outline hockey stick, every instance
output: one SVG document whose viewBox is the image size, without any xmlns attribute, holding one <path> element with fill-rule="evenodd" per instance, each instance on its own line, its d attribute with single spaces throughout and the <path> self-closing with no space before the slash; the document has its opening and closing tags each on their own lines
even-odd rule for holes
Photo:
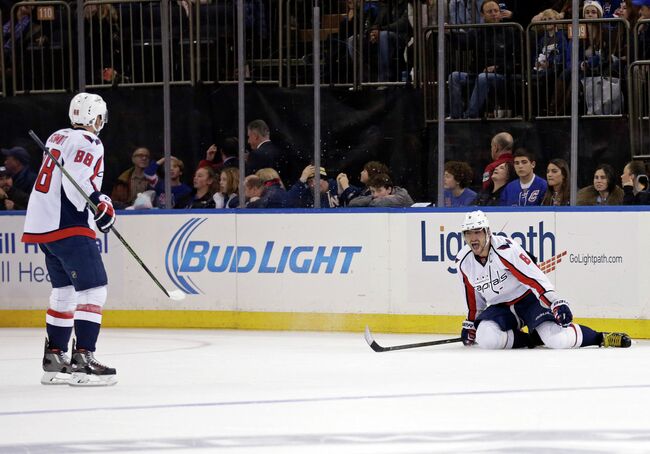
<svg viewBox="0 0 650 454">
<path fill-rule="evenodd" d="M 185 294 L 179 289 L 167 290 L 162 285 L 131 247 L 116 229 L 114 226 L 110 229 L 127 250 L 166 296 L 171 299 L 177 301 L 183 300 L 185 298 Z M 31 130 L 29 130 L 28 134 L 50 158 L 62 172 L 75 188 L 83 197 L 94 213 L 97 213 L 97 207 L 79 185 L 72 177 L 63 166 L 53 155 L 36 134 Z"/>
<path fill-rule="evenodd" d="M 366 326 L 365 333 L 365 339 L 369 346 L 376 352 L 382 352 L 415 348 L 438 345 L 461 342 L 463 338 L 454 338 L 446 339 L 435 341 L 431 341 L 419 343 L 407 344 L 385 347 L 380 346 L 374 339 L 370 330 L 368 326 Z"/>
</svg>

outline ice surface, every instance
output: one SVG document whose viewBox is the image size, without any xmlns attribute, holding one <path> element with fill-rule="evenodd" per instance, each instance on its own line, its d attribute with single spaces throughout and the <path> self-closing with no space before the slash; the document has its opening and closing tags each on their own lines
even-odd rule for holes
<svg viewBox="0 0 650 454">
<path fill-rule="evenodd" d="M 40 382 L 44 329 L 0 329 L 0 453 L 156 453 L 160 452 L 295 453 L 484 453 L 607 452 L 650 453 L 650 341 L 639 341 L 629 349 L 613 349 L 486 351 L 454 344 L 376 354 L 367 346 L 362 333 L 266 332 L 211 330 L 160 330 L 102 329 L 96 359 L 118 370 L 119 383 L 115 387 L 79 389 L 67 386 L 42 386 Z M 376 340 L 383 346 L 448 337 L 420 335 L 391 335 L 374 333 Z"/>
</svg>

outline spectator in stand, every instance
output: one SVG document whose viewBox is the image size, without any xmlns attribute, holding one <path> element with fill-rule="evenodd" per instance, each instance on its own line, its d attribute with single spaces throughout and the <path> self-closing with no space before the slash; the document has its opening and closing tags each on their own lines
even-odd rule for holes
<svg viewBox="0 0 650 454">
<path fill-rule="evenodd" d="M 219 187 L 219 191 L 214 196 L 216 208 L 239 208 L 239 202 L 238 192 L 239 186 L 239 169 L 236 167 L 227 167 L 222 170 L 220 174 Z"/>
<path fill-rule="evenodd" d="M 13 182 L 12 177 L 6 167 L 2 166 L 0 169 L 0 211 L 5 210 L 26 210 L 29 198 L 29 194 L 13 186 Z"/>
<path fill-rule="evenodd" d="M 532 57 L 533 62 L 532 73 L 538 115 L 553 114 L 555 112 L 548 112 L 548 106 L 552 103 L 546 98 L 555 94 L 555 79 L 569 66 L 570 50 L 564 30 L 553 23 L 542 26 L 531 27 L 536 44 Z M 545 22 L 561 20 L 561 13 L 551 9 L 546 9 L 539 14 L 539 21 Z"/>
<path fill-rule="evenodd" d="M 650 58 L 650 25 L 646 23 L 639 25 L 637 40 L 638 40 L 637 49 L 639 59 L 646 60 Z M 627 8 L 628 12 L 627 11 L 628 16 L 633 15 L 635 19 L 641 20 L 650 19 L 650 0 L 632 0 L 633 8 Z M 628 22 L 633 23 L 633 18 L 627 16 Z"/>
<path fill-rule="evenodd" d="M 518 178 L 507 185 L 501 195 L 501 205 L 506 206 L 536 206 L 540 205 L 547 191 L 547 184 L 545 180 L 535 175 L 534 170 L 536 163 L 534 154 L 530 151 L 524 148 L 520 148 L 515 151 L 513 164 Z"/>
<path fill-rule="evenodd" d="M 126 203 L 129 204 L 133 203 L 138 194 L 147 190 L 149 183 L 145 176 L 145 169 L 150 165 L 150 152 L 148 148 L 144 147 L 138 147 L 133 152 L 131 158 L 133 166 L 122 173 L 118 178 L 118 180 L 126 184 L 128 188 L 128 193 Z"/>
<path fill-rule="evenodd" d="M 129 187 L 127 183 L 118 179 L 113 185 L 110 196 L 114 209 L 119 210 L 128 208 L 136 200 L 129 201 Z"/>
<path fill-rule="evenodd" d="M 621 55 L 615 55 L 622 50 L 613 48 L 618 43 L 615 34 L 609 33 L 606 24 L 595 22 L 586 23 L 586 36 L 580 36 L 579 57 L 580 78 L 582 82 L 587 78 L 613 77 L 617 78 L 624 75 L 624 66 L 625 60 L 620 59 Z M 555 106 L 551 108 L 559 115 L 565 115 L 569 114 L 571 69 L 569 61 L 569 65 L 556 81 L 555 100 Z M 597 0 L 585 0 L 582 10 L 584 19 L 599 19 L 603 17 L 603 8 Z M 590 89 L 585 89 L 584 93 L 588 111 L 610 109 L 618 110 L 618 100 L 615 107 L 610 106 L 613 100 L 608 103 L 603 102 L 602 106 L 594 106 L 595 100 L 601 97 L 593 93 L 596 88 Z M 571 49 L 571 38 L 568 45 Z"/>
<path fill-rule="evenodd" d="M 472 169 L 466 162 L 454 161 L 450 161 L 445 164 L 445 168 L 443 177 L 444 197 L 444 207 L 461 207 L 474 205 L 477 197 L 477 193 L 467 187 L 472 183 L 473 173 Z"/>
<path fill-rule="evenodd" d="M 480 23 L 482 19 L 480 14 L 483 0 L 448 0 L 448 17 L 449 23 L 453 25 L 462 24 Z M 476 10 L 471 9 L 474 3 L 476 3 Z"/>
<path fill-rule="evenodd" d="M 378 2 L 379 9 L 376 19 L 370 14 L 365 19 L 362 32 L 365 32 L 367 43 L 363 45 L 368 51 L 371 61 L 373 53 L 377 55 L 378 62 L 376 71 L 372 70 L 369 72 L 377 74 L 377 82 L 397 81 L 397 65 L 393 62 L 396 57 L 400 58 L 412 34 L 412 28 L 408 18 L 408 0 L 393 0 L 389 2 Z M 348 38 L 348 51 L 351 59 L 356 51 L 354 44 L 354 35 Z"/>
<path fill-rule="evenodd" d="M 258 206 L 255 208 L 291 208 L 292 206 L 291 201 L 288 196 L 281 178 L 277 171 L 271 168 L 264 168 L 257 171 L 256 174 L 260 179 L 264 187 Z"/>
<path fill-rule="evenodd" d="M 225 139 L 223 144 L 220 148 L 221 157 L 222 161 L 222 169 L 229 168 L 239 168 L 239 140 L 235 137 L 229 137 Z"/>
<path fill-rule="evenodd" d="M 160 208 L 165 208 L 166 204 L 164 179 L 159 177 L 158 172 L 165 174 L 162 170 L 165 159 L 164 157 L 156 161 L 152 161 L 149 166 L 145 169 L 145 176 L 149 182 L 149 186 L 155 191 L 155 195 L 153 205 Z M 183 174 L 184 164 L 180 159 L 172 156 L 170 166 L 170 174 L 169 176 L 171 184 L 172 200 L 171 206 L 175 208 L 175 201 L 182 200 L 192 192 L 191 188 L 180 180 Z"/>
<path fill-rule="evenodd" d="M 45 38 L 42 34 L 42 29 L 40 25 L 34 25 L 32 17 L 33 6 L 29 5 L 22 5 L 15 9 L 15 18 L 13 31 L 11 27 L 10 13 L 5 13 L 2 18 L 7 18 L 6 22 L 2 25 L 2 31 L 4 46 L 5 69 L 9 69 L 12 65 L 11 61 L 12 55 L 12 47 L 15 47 L 19 53 L 22 46 L 23 50 L 30 44 L 40 45 L 45 43 Z M 12 5 L 18 2 L 14 0 L 10 0 Z M 12 30 L 13 32 L 13 41 L 12 40 Z"/>
<path fill-rule="evenodd" d="M 484 21 L 481 15 L 482 6 L 485 0 L 449 0 L 448 5 L 448 15 L 450 24 L 470 24 L 483 23 Z M 504 0 L 503 2 L 499 2 L 501 7 L 501 20 L 510 20 L 513 16 L 513 12 L 505 7 L 506 4 Z M 475 9 L 471 9 L 473 5 Z"/>
<path fill-rule="evenodd" d="M 88 84 L 116 84 L 121 81 L 125 81 L 122 74 L 123 70 L 119 62 L 129 62 L 129 56 L 120 53 L 129 47 L 123 45 L 121 40 L 122 32 L 120 28 L 121 19 L 116 8 L 110 3 L 85 5 L 83 11 L 85 22 L 85 38 L 86 44 L 85 49 L 86 57 L 86 79 Z"/>
<path fill-rule="evenodd" d="M 360 196 L 350 201 L 349 206 L 352 207 L 409 207 L 413 204 L 413 200 L 405 189 L 394 185 L 390 177 L 386 174 L 378 174 L 371 177 L 368 182 L 368 186 L 371 194 L 367 196 Z"/>
<path fill-rule="evenodd" d="M 234 167 L 238 168 L 239 164 L 238 158 L 239 148 L 239 143 L 237 138 L 233 137 L 227 137 L 221 147 L 217 147 L 217 145 L 213 144 L 207 149 L 205 159 L 200 161 L 198 167 L 211 166 L 216 173 L 219 173 L 223 168 Z"/>
<path fill-rule="evenodd" d="M 492 184 L 491 175 L 496 167 L 506 162 L 512 162 L 513 160 L 512 152 L 514 141 L 512 135 L 506 132 L 500 132 L 493 137 L 491 141 L 491 152 L 492 162 L 485 167 L 482 178 L 482 190 L 487 190 Z"/>
<path fill-rule="evenodd" d="M 379 7 L 377 2 L 362 2 L 358 0 L 347 0 L 347 12 L 339 24 L 339 30 L 335 42 L 330 43 L 326 48 L 332 47 L 334 60 L 338 63 L 337 70 L 338 74 L 342 80 L 346 82 L 352 79 L 351 69 L 353 65 L 355 44 L 354 31 L 354 19 L 363 16 L 363 24 L 359 24 L 360 28 L 357 40 L 361 39 L 369 34 L 371 27 L 376 23 Z M 368 56 L 367 45 L 364 48 L 364 61 L 368 61 Z M 360 13 L 363 6 L 363 14 Z"/>
<path fill-rule="evenodd" d="M 246 201 L 246 208 L 265 208 L 262 205 L 262 200 L 261 198 L 263 193 L 264 187 L 262 180 L 256 175 L 250 175 L 245 177 L 244 184 L 245 195 Z"/>
<path fill-rule="evenodd" d="M 625 165 L 621 178 L 624 193 L 623 202 L 624 205 L 646 205 L 650 204 L 650 193 L 648 190 L 650 185 L 648 179 L 646 168 L 643 162 L 639 161 L 632 161 Z"/>
<path fill-rule="evenodd" d="M 617 17 L 616 12 L 621 6 L 626 1 L 616 0 L 598 0 L 603 9 L 603 18 L 610 18 Z"/>
<path fill-rule="evenodd" d="M 248 141 L 251 151 L 248 153 L 246 165 L 246 175 L 252 174 L 263 168 L 272 168 L 276 170 L 281 179 L 289 181 L 296 176 L 291 175 L 292 164 L 291 158 L 287 152 L 284 152 L 270 140 L 270 130 L 267 124 L 262 120 L 258 119 L 250 122 L 247 127 L 247 135 Z"/>
<path fill-rule="evenodd" d="M 14 187 L 28 194 L 30 194 L 33 188 L 37 175 L 30 167 L 30 163 L 31 159 L 29 153 L 22 147 L 16 146 L 9 149 L 1 149 L 2 153 L 5 157 L 4 166 L 11 175 Z"/>
<path fill-rule="evenodd" d="M 411 25 L 408 19 L 408 0 L 394 0 L 390 2 L 381 3 L 377 20 L 370 30 L 368 37 L 369 42 L 371 46 L 377 46 L 378 54 L 378 65 L 377 78 L 378 82 L 382 82 L 397 81 L 397 66 L 394 62 L 396 58 L 400 58 L 413 32 Z"/>
<path fill-rule="evenodd" d="M 490 178 L 490 183 L 487 189 L 483 189 L 479 194 L 477 201 L 477 205 L 482 206 L 501 206 L 501 195 L 507 184 L 515 179 L 516 175 L 512 161 L 505 161 L 495 167 Z"/>
<path fill-rule="evenodd" d="M 577 205 L 586 205 L 590 206 L 599 205 L 622 205 L 624 194 L 622 189 L 616 183 L 616 177 L 613 168 L 607 164 L 601 164 L 595 169 L 593 180 L 593 185 L 588 186 L 579 190 L 577 194 Z"/>
<path fill-rule="evenodd" d="M 547 166 L 547 190 L 542 203 L 543 206 L 565 206 L 570 205 L 570 172 L 569 167 L 566 161 L 562 159 L 552 159 Z"/>
<path fill-rule="evenodd" d="M 466 72 L 454 71 L 448 77 L 450 114 L 452 119 L 462 118 L 478 118 L 483 108 L 488 96 L 490 88 L 495 88 L 506 82 L 506 76 L 514 74 L 518 51 L 518 42 L 514 38 L 514 34 L 497 27 L 486 27 L 478 29 L 475 28 L 466 33 L 452 32 L 452 41 L 453 45 L 468 49 L 473 45 L 475 49 L 476 69 L 479 73 L 466 110 L 463 113 L 463 90 L 470 82 L 470 74 Z M 497 24 L 502 20 L 502 16 L 499 3 L 494 0 L 487 0 L 482 5 L 481 14 L 485 23 L 490 24 Z"/>
<path fill-rule="evenodd" d="M 314 208 L 314 197 L 313 193 L 314 189 L 315 165 L 307 165 L 304 169 L 298 182 L 293 185 L 288 192 L 289 196 L 292 201 L 292 205 L 298 208 Z M 333 179 L 329 181 L 326 169 L 320 166 L 320 197 L 321 201 L 320 208 L 335 208 L 339 206 L 339 199 L 335 188 L 336 184 Z"/>
<path fill-rule="evenodd" d="M 632 61 L 634 61 L 635 44 L 635 40 L 639 54 L 638 60 L 647 60 L 650 55 L 649 49 L 650 41 L 648 27 L 640 26 L 638 30 L 636 24 L 639 19 L 639 7 L 633 5 L 633 0 L 626 0 L 621 2 L 618 8 L 614 13 L 614 17 L 626 20 L 629 25 L 630 35 L 629 40 L 626 33 L 620 33 L 616 36 L 618 41 L 617 46 L 621 49 L 619 55 L 627 71 L 627 54 L 629 53 Z M 648 18 L 650 18 L 650 8 L 647 8 Z M 639 32 L 635 39 L 634 32 Z M 650 0 L 646 3 L 650 6 Z"/>
<path fill-rule="evenodd" d="M 360 182 L 365 186 L 362 188 L 351 186 L 347 174 L 343 173 L 339 173 L 337 176 L 337 181 L 339 201 L 341 206 L 347 206 L 351 200 L 359 196 L 370 196 L 370 190 L 367 185 L 368 182 L 371 177 L 378 174 L 390 174 L 388 167 L 384 164 L 378 161 L 369 161 L 364 165 L 360 175 Z"/>
<path fill-rule="evenodd" d="M 214 171 L 208 166 L 204 166 L 196 169 L 193 179 L 193 190 L 185 195 L 181 198 L 177 198 L 173 208 L 184 209 L 206 209 L 215 208 L 215 200 L 213 197 L 217 191 L 218 185 Z"/>
</svg>

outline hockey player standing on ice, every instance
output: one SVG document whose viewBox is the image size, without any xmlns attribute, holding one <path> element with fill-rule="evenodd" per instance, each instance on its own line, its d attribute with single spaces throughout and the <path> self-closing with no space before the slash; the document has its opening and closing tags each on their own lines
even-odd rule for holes
<svg viewBox="0 0 650 454">
<path fill-rule="evenodd" d="M 116 383 L 116 370 L 100 363 L 93 357 L 102 319 L 102 310 L 107 297 L 107 276 L 95 240 L 95 225 L 101 232 L 108 232 L 116 219 L 110 198 L 100 192 L 104 169 L 104 149 L 98 134 L 108 119 L 106 104 L 99 95 L 79 92 L 71 101 L 68 113 L 73 127 L 56 131 L 47 139 L 46 146 L 97 207 L 97 214 L 93 213 L 82 195 L 54 163 L 49 156 L 45 155 L 28 205 L 22 242 L 37 243 L 45 255 L 46 266 L 53 286 L 46 315 L 47 334 L 43 363 L 44 374 L 41 380 L 42 384 L 109 385 Z M 72 360 L 66 354 L 73 327 L 76 339 L 72 345 Z"/>
<path fill-rule="evenodd" d="M 488 218 L 481 210 L 467 213 L 461 228 L 466 244 L 457 255 L 456 260 L 458 275 L 461 280 L 468 309 L 467 321 L 463 322 L 461 336 L 464 344 L 468 346 L 477 343 L 483 349 L 504 349 L 530 347 L 542 343 L 549 348 L 560 349 L 595 345 L 607 347 L 630 347 L 631 341 L 627 334 L 597 332 L 587 327 L 572 323 L 573 316 L 567 302 L 560 297 L 551 283 L 521 246 L 510 238 L 491 234 Z M 531 335 L 520 330 L 526 325 Z"/>
</svg>

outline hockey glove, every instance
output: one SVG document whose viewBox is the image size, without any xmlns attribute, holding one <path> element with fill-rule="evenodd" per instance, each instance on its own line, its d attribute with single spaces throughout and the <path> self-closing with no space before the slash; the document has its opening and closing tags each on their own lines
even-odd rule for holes
<svg viewBox="0 0 650 454">
<path fill-rule="evenodd" d="M 99 192 L 94 192 L 90 197 L 97 208 L 94 218 L 96 224 L 99 230 L 104 233 L 109 232 L 115 221 L 115 212 L 113 208 L 111 199 L 106 195 Z"/>
<path fill-rule="evenodd" d="M 569 325 L 572 322 L 573 316 L 568 304 L 565 300 L 558 300 L 551 304 L 551 309 L 557 323 L 562 326 L 565 327 Z"/>
<path fill-rule="evenodd" d="M 473 321 L 465 320 L 462 324 L 461 338 L 464 345 L 469 347 L 475 343 L 476 335 L 476 329 Z"/>
</svg>

